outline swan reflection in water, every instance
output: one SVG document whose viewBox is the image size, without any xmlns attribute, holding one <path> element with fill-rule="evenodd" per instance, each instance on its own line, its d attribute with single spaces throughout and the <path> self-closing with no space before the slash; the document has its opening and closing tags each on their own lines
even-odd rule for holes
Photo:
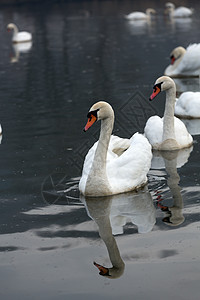
<svg viewBox="0 0 200 300">
<path fill-rule="evenodd" d="M 167 184 L 171 192 L 173 200 L 173 206 L 166 206 L 162 205 L 163 198 L 159 191 L 157 194 L 157 199 L 158 207 L 165 213 L 165 217 L 163 219 L 163 223 L 173 226 L 178 226 L 184 222 L 184 218 L 182 210 L 183 208 L 183 201 L 181 193 L 181 189 L 179 185 L 180 178 L 177 169 L 183 166 L 187 162 L 192 151 L 194 147 L 190 146 L 192 147 L 174 151 L 154 151 L 153 156 L 151 169 L 165 169 L 168 176 L 167 180 Z M 154 170 L 150 173 L 153 174 Z"/>
<path fill-rule="evenodd" d="M 140 35 L 152 34 L 155 27 L 155 21 L 150 19 L 151 20 L 127 20 L 126 22 L 126 26 L 131 35 L 135 36 Z"/>
<path fill-rule="evenodd" d="M 113 234 L 123 234 L 123 226 L 128 222 L 134 223 L 138 228 L 138 233 L 143 233 L 151 231 L 156 221 L 155 214 L 155 209 L 152 198 L 147 186 L 144 187 L 144 188 L 136 192 L 132 192 L 128 193 L 105 197 L 87 197 L 81 196 L 81 200 L 84 204 L 86 208 L 88 216 L 95 221 L 99 229 L 99 233 L 106 246 L 112 266 L 110 269 L 94 262 L 94 264 L 99 270 L 101 275 L 110 278 L 119 278 L 124 272 L 125 264 L 121 257 L 116 241 Z"/>
<path fill-rule="evenodd" d="M 13 63 L 18 62 L 20 57 L 20 53 L 27 53 L 31 50 L 32 46 L 32 42 L 30 41 L 31 42 L 17 43 L 13 43 L 13 45 L 14 55 L 11 55 L 10 62 Z"/>
</svg>

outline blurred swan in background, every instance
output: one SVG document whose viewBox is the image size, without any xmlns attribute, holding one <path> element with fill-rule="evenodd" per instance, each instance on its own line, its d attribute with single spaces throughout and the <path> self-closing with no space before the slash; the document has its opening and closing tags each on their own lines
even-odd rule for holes
<svg viewBox="0 0 200 300">
<path fill-rule="evenodd" d="M 179 18 L 184 18 L 191 17 L 193 13 L 193 9 L 182 6 L 181 6 L 177 8 L 175 8 L 175 5 L 173 3 L 169 2 L 168 1 L 165 5 L 166 9 L 165 10 L 165 14 L 169 14 L 170 17 Z"/>
<path fill-rule="evenodd" d="M 183 122 L 174 116 L 174 110 L 176 98 L 176 89 L 174 81 L 170 77 L 166 76 L 162 76 L 156 80 L 155 84 L 153 88 L 153 92 L 149 100 L 153 100 L 161 91 L 166 91 L 166 99 L 164 115 L 163 119 L 158 116 L 153 116 L 149 118 L 146 124 L 144 131 L 145 135 L 154 149 L 159 150 L 176 150 L 188 147 L 192 145 L 193 141 L 192 136 L 188 132 Z"/>
<path fill-rule="evenodd" d="M 146 13 L 142 12 L 140 12 L 136 11 L 131 13 L 127 15 L 125 15 L 125 18 L 128 20 L 149 20 L 151 18 L 152 14 L 156 14 L 156 11 L 155 10 L 151 8 L 147 8 L 146 11 Z"/>
<path fill-rule="evenodd" d="M 200 92 L 193 92 L 189 91 L 181 94 L 180 97 L 176 100 L 175 107 L 175 115 L 182 118 L 187 118 L 191 119 L 196 118 L 200 118 Z"/>
<path fill-rule="evenodd" d="M 32 40 L 32 34 L 28 32 L 24 31 L 20 31 L 20 33 L 17 27 L 14 23 L 9 23 L 7 26 L 8 31 L 14 30 L 13 31 L 13 33 L 12 42 L 15 43 L 28 42 Z"/>
<path fill-rule="evenodd" d="M 195 43 L 190 45 L 185 49 L 186 48 L 180 46 L 175 48 L 170 54 L 171 64 L 165 69 L 164 74 L 165 75 L 172 77 L 193 76 L 199 76 L 200 74 L 200 43 L 198 44 Z"/>
<path fill-rule="evenodd" d="M 79 190 L 83 195 L 95 197 L 112 195 L 131 191 L 141 187 L 147 183 L 147 174 L 150 168 L 152 155 L 151 146 L 146 138 L 142 134 L 136 133 L 129 139 L 124 139 L 111 135 L 114 123 L 114 112 L 111 106 L 107 102 L 99 101 L 92 106 L 88 114 L 88 121 L 85 127 L 84 131 L 87 131 L 96 121 L 101 120 L 101 128 L 99 141 L 95 143 L 86 156 L 84 163 L 82 174 L 79 184 Z"/>
</svg>

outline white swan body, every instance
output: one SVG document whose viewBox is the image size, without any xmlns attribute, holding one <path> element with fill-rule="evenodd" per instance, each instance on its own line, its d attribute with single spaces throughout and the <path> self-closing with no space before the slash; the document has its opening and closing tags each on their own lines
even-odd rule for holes
<svg viewBox="0 0 200 300">
<path fill-rule="evenodd" d="M 165 69 L 164 74 L 165 75 L 172 77 L 196 76 L 200 76 L 200 43 L 198 44 L 193 44 L 189 45 L 186 49 L 182 47 L 181 46 L 176 48 L 172 51 L 170 55 L 171 61 L 171 65 L 170 65 Z"/>
<path fill-rule="evenodd" d="M 14 43 L 30 42 L 32 39 L 32 34 L 28 32 L 24 31 L 19 32 L 19 31 L 16 25 L 12 23 L 10 23 L 7 25 L 7 29 L 10 30 L 8 31 L 13 30 L 13 34 L 12 41 Z"/>
<path fill-rule="evenodd" d="M 166 12 L 169 13 L 170 17 L 179 18 L 184 18 L 191 17 L 193 13 L 193 9 L 182 6 L 181 6 L 177 8 L 175 8 L 175 5 L 173 3 L 169 2 L 168 2 L 165 4 L 166 8 Z"/>
<path fill-rule="evenodd" d="M 111 106 L 107 103 L 101 100 L 92 106 L 88 115 L 88 122 L 85 128 L 86 131 L 96 120 L 101 120 L 101 129 L 99 141 L 95 143 L 86 156 L 81 177 L 79 184 L 79 190 L 83 195 L 96 197 L 101 196 L 106 196 L 130 191 L 142 187 L 147 181 L 147 174 L 150 168 L 152 155 L 151 150 L 151 146 L 148 141 L 143 135 L 136 133 L 129 139 L 124 139 L 111 135 L 114 122 L 114 113 Z"/>
<path fill-rule="evenodd" d="M 192 92 L 188 91 L 181 94 L 181 95 L 177 100 L 175 106 L 175 115 L 179 117 L 186 118 L 200 118 L 200 92 Z"/>
<path fill-rule="evenodd" d="M 129 14 L 125 16 L 126 19 L 131 20 L 142 20 L 149 19 L 151 18 L 151 14 L 155 14 L 157 12 L 153 9 L 149 8 L 147 10 L 146 8 L 146 13 L 142 12 L 140 12 L 136 11 Z"/>
<path fill-rule="evenodd" d="M 153 148 L 157 150 L 176 150 L 189 147 L 192 145 L 193 141 L 192 136 L 188 132 L 183 122 L 179 119 L 174 116 L 174 110 L 176 98 L 175 99 L 176 90 L 174 81 L 170 77 L 162 76 L 155 81 L 154 90 L 149 100 L 153 100 L 158 93 L 162 91 L 166 91 L 166 99 L 164 116 L 162 119 L 158 116 L 153 116 L 149 118 L 146 124 L 144 131 L 145 135 L 148 139 Z"/>
</svg>

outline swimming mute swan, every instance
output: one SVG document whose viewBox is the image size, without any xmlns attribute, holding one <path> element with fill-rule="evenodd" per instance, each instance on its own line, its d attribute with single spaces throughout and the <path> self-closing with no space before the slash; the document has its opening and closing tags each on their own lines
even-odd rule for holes
<svg viewBox="0 0 200 300">
<path fill-rule="evenodd" d="M 92 106 L 88 114 L 88 121 L 83 131 L 87 131 L 96 121 L 101 120 L 101 128 L 99 141 L 95 143 L 86 156 L 84 163 L 82 174 L 79 184 L 79 189 L 82 194 L 86 196 L 92 196 L 96 197 L 101 196 L 105 196 L 127 192 L 140 188 L 147 183 L 147 174 L 150 168 L 152 155 L 151 150 L 151 146 L 148 141 L 143 135 L 136 133 L 129 139 L 124 139 L 111 135 L 113 129 L 114 119 L 114 113 L 111 105 L 103 101 L 99 101 Z"/>
<path fill-rule="evenodd" d="M 144 131 L 145 135 L 154 149 L 159 150 L 177 150 L 182 148 L 186 148 L 191 146 L 193 142 L 192 136 L 188 132 L 183 122 L 179 119 L 174 116 L 174 110 L 176 98 L 176 89 L 174 81 L 170 77 L 162 76 L 156 80 L 155 84 L 153 88 L 153 92 L 149 100 L 153 100 L 161 91 L 166 91 L 166 99 L 164 116 L 162 119 L 158 116 L 153 116 L 149 118 L 146 124 Z"/>
<path fill-rule="evenodd" d="M 9 23 L 7 26 L 8 31 L 14 30 L 13 31 L 13 33 L 12 42 L 15 43 L 28 42 L 32 40 L 32 34 L 28 32 L 24 31 L 19 32 L 19 31 L 16 25 L 12 23 Z"/>
<path fill-rule="evenodd" d="M 193 13 L 193 9 L 182 6 L 179 7 L 175 9 L 175 5 L 173 3 L 169 2 L 168 1 L 165 5 L 166 9 L 165 12 L 169 14 L 170 17 L 179 18 L 184 18 L 191 17 Z"/>
<path fill-rule="evenodd" d="M 147 10 L 146 8 L 146 13 L 142 12 L 140 12 L 136 11 L 131 13 L 127 15 L 125 15 L 125 18 L 129 20 L 145 20 L 143 19 L 147 20 L 150 19 L 152 14 L 156 14 L 156 11 L 154 9 L 150 8 L 148 8 Z"/>
<path fill-rule="evenodd" d="M 165 69 L 164 74 L 165 75 L 172 77 L 196 76 L 200 76 L 200 43 L 198 44 L 193 44 L 189 45 L 186 49 L 180 46 L 175 48 L 170 54 L 171 64 Z"/>
<path fill-rule="evenodd" d="M 193 92 L 189 91 L 181 94 L 181 95 L 177 100 L 175 104 L 175 115 L 182 118 L 186 118 L 191 119 L 196 118 L 200 118 L 200 92 Z"/>
</svg>

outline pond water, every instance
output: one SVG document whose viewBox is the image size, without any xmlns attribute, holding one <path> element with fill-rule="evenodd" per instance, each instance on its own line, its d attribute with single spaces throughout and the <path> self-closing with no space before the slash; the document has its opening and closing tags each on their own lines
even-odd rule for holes
<svg viewBox="0 0 200 300">
<path fill-rule="evenodd" d="M 200 126 L 198 120 L 185 120 L 187 128 L 193 136 L 194 142 L 192 147 L 163 157 L 155 152 L 148 176 L 149 181 L 145 189 L 135 193 L 124 194 L 103 199 L 86 199 L 78 194 L 78 184 L 85 155 L 99 136 L 99 123 L 86 134 L 82 130 L 86 122 L 87 113 L 92 104 L 101 99 L 108 101 L 113 107 L 116 116 L 114 133 L 123 137 L 129 137 L 136 132 L 143 133 L 146 120 L 153 114 L 164 115 L 165 93 L 160 94 L 152 104 L 148 100 L 155 80 L 162 75 L 169 62 L 169 55 L 172 49 L 180 45 L 186 47 L 191 43 L 199 42 L 200 6 L 198 1 L 185 1 L 185 5 L 195 7 L 193 19 L 172 21 L 163 15 L 164 1 L 125 1 L 64 1 L 21 6 L 2 6 L 0 12 L 1 41 L 0 76 L 0 119 L 3 130 L 0 152 L 0 185 L 1 189 L 0 206 L 0 293 L 1 299 L 103 299 L 150 299 L 166 299 L 197 300 L 199 296 L 200 262 L 200 162 L 199 158 L 200 140 Z M 22 49 L 11 44 L 11 35 L 5 28 L 10 21 L 16 23 L 20 29 L 32 32 L 33 42 Z M 142 22 L 135 24 L 124 19 L 123 15 L 135 10 L 144 11 L 148 6 L 157 9 L 157 14 L 150 23 Z M 177 94 L 187 90 L 200 91 L 198 78 L 176 79 Z M 113 277 L 102 277 L 92 261 L 107 267 L 113 267 Z"/>
</svg>

